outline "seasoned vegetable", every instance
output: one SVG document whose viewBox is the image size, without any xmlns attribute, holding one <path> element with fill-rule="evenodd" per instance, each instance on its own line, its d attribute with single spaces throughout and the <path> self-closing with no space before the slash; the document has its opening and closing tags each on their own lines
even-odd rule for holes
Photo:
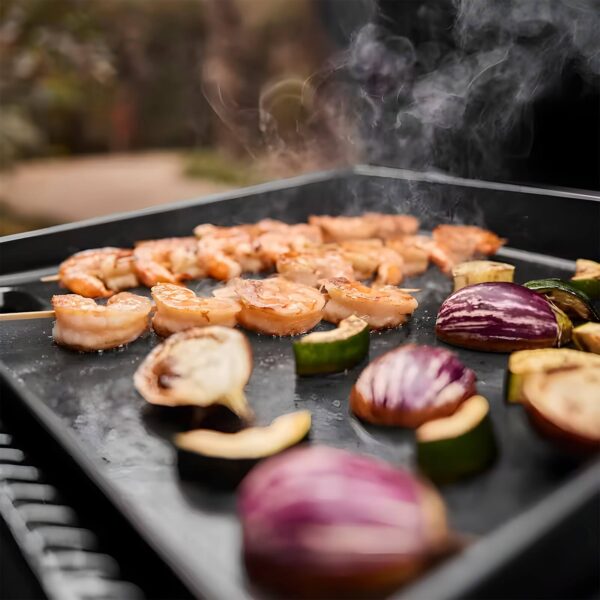
<svg viewBox="0 0 600 600">
<path fill-rule="evenodd" d="M 368 365 L 362 372 L 352 390 L 350 398 L 350 409 L 360 418 L 375 424 L 416 427 L 429 420 L 447 416 L 453 413 L 463 401 L 475 394 L 475 374 L 463 365 L 453 353 L 441 348 L 408 344 L 391 351 L 379 357 Z"/>
<path fill-rule="evenodd" d="M 444 301 L 437 315 L 436 328 L 437 337 L 447 343 L 467 348 L 493 352 L 507 352 L 517 350 L 549 347 L 563 345 L 570 340 L 572 325 L 568 317 L 543 297 L 525 287 L 509 282 L 476 284 L 459 290 Z"/>
<path fill-rule="evenodd" d="M 527 376 L 523 384 L 524 403 L 534 427 L 544 436 L 556 442 L 566 449 L 581 452 L 597 452 L 600 448 L 600 366 L 586 366 L 569 369 L 563 369 L 547 373 L 534 373 Z"/>
<path fill-rule="evenodd" d="M 300 375 L 309 375 L 323 373 L 333 373 L 343 371 L 354 366 L 363 360 L 368 354 L 370 340 L 368 323 L 359 317 L 351 316 L 339 322 L 338 328 L 330 331 L 311 333 L 293 343 L 296 365 L 296 372 Z"/>
<path fill-rule="evenodd" d="M 562 348 L 549 348 L 536 350 L 525 350 L 512 353 L 508 363 L 506 390 L 506 398 L 508 402 L 519 402 L 523 401 L 522 390 L 524 377 L 531 373 L 543 373 L 558 369 L 578 367 L 588 365 L 600 365 L 600 357 L 598 357 L 575 350 Z"/>
<path fill-rule="evenodd" d="M 241 418 L 249 419 L 252 415 L 243 391 L 252 371 L 252 358 L 250 346 L 244 335 L 238 331 L 230 328 L 217 326 L 190 329 L 173 335 L 157 347 L 147 356 L 134 375 L 134 383 L 137 390 L 149 403 L 168 406 L 187 405 L 195 405 L 205 407 L 216 404 L 225 406 Z"/>
<path fill-rule="evenodd" d="M 434 481 L 443 482 L 474 474 L 488 466 L 495 456 L 496 450 L 489 413 L 489 404 L 484 397 L 476 395 L 466 400 L 451 416 L 427 422 L 416 430 L 418 464 L 422 471 Z"/>
<path fill-rule="evenodd" d="M 333 448 L 314 446 L 291 450 L 261 463 L 242 482 L 239 498 L 239 510 L 242 523 L 245 565 L 252 580 L 275 591 L 278 597 L 310 597 L 327 598 L 351 595 L 356 596 L 380 597 L 415 576 L 429 565 L 433 558 L 447 551 L 449 538 L 444 505 L 438 494 L 408 472 L 376 459 Z"/>
<path fill-rule="evenodd" d="M 575 344 L 580 350 L 597 354 L 600 354 L 600 324 L 590 322 L 577 327 L 573 331 L 573 339 Z"/>
<path fill-rule="evenodd" d="M 452 272 L 454 283 L 454 292 L 464 287 L 480 283 L 491 282 L 512 282 L 515 269 L 514 265 L 498 262 L 481 260 L 479 261 L 470 261 L 461 263 L 452 268 Z"/>
<path fill-rule="evenodd" d="M 578 289 L 585 293 L 591 298 L 596 299 L 600 299 L 600 263 L 594 261 L 583 259 L 578 259 L 576 262 L 576 269 L 575 274 L 571 280 L 571 284 Z"/>
<path fill-rule="evenodd" d="M 581 320 L 600 321 L 600 316 L 595 309 L 591 302 L 590 298 L 583 292 L 575 287 L 570 283 L 557 279 L 550 278 L 548 279 L 534 280 L 524 284 L 526 287 L 544 295 L 569 316 L 573 318 Z"/>
<path fill-rule="evenodd" d="M 191 431 L 178 434 L 175 438 L 175 444 L 181 450 L 179 464 L 181 469 L 206 483 L 219 487 L 228 487 L 237 485 L 253 466 L 261 460 L 277 454 L 299 443 L 308 436 L 311 425 L 311 415 L 309 411 L 299 411 L 278 417 L 269 426 L 248 428 L 235 433 L 226 433 L 207 429 Z"/>
</svg>

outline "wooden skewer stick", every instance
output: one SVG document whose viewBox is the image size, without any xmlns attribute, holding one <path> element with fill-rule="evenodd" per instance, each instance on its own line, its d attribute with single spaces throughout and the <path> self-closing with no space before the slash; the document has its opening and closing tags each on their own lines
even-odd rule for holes
<svg viewBox="0 0 600 600">
<path fill-rule="evenodd" d="M 39 311 L 18 312 L 10 313 L 0 313 L 0 321 L 7 321 L 20 320 L 35 319 L 52 318 L 56 315 L 54 310 L 41 310 Z"/>
<path fill-rule="evenodd" d="M 40 280 L 42 282 L 52 282 L 61 280 L 59 274 L 51 274 L 53 275 L 49 275 L 41 277 Z"/>
</svg>

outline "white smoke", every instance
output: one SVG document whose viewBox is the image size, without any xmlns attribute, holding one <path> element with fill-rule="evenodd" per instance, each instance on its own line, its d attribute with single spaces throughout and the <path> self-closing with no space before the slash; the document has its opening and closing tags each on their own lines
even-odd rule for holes
<svg viewBox="0 0 600 600">
<path fill-rule="evenodd" d="M 565 67 L 573 68 L 595 87 L 600 82 L 600 0 L 454 0 L 454 21 L 448 24 L 446 38 L 429 40 L 416 46 L 408 38 L 395 35 L 382 24 L 369 23 L 357 33 L 343 59 L 349 74 L 358 87 L 355 115 L 359 123 L 362 154 L 368 162 L 413 168 L 435 168 L 467 176 L 485 177 L 502 175 L 502 158 L 528 155 L 533 136 L 530 111 L 532 103 L 559 85 Z M 429 0 L 418 13 L 422 26 L 444 32 L 443 20 L 449 13 L 447 3 Z M 511 147 L 505 147 L 510 136 Z"/>
</svg>

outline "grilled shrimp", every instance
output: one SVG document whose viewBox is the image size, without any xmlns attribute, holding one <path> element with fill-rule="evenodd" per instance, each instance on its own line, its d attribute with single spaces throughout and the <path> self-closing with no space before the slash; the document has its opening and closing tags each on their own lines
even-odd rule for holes
<svg viewBox="0 0 600 600">
<path fill-rule="evenodd" d="M 161 282 L 176 284 L 184 280 L 203 277 L 205 273 L 198 260 L 197 247 L 197 240 L 193 237 L 182 237 L 178 238 L 168 238 L 144 241 L 137 243 L 134 250 L 135 268 L 140 281 L 145 285 L 149 287 Z"/>
<path fill-rule="evenodd" d="M 321 244 L 323 240 L 321 230 L 317 227 L 311 225 L 303 224 L 290 225 L 282 224 L 283 225 L 261 234 L 256 239 L 256 245 L 258 254 L 265 268 L 270 268 L 275 266 L 278 258 L 291 251 L 301 252 L 307 249 L 312 248 Z"/>
<path fill-rule="evenodd" d="M 59 268 L 59 275 L 61 284 L 72 292 L 88 298 L 101 297 L 110 297 L 117 291 L 139 285 L 134 269 L 132 251 L 128 249 L 106 247 L 104 248 L 86 250 L 75 254 L 63 262 Z"/>
<path fill-rule="evenodd" d="M 335 324 L 352 315 L 356 315 L 368 322 L 371 328 L 376 329 L 395 327 L 405 322 L 418 306 L 416 299 L 409 294 L 393 286 L 386 286 L 375 288 L 368 287 L 360 283 L 343 278 L 336 278 L 321 281 L 323 288 L 327 291 L 329 298 L 324 310 L 324 319 Z"/>
<path fill-rule="evenodd" d="M 403 258 L 404 264 L 404 274 L 409 277 L 419 275 L 423 273 L 427 270 L 429 263 L 430 248 L 432 244 L 432 240 L 423 236 L 408 235 L 397 238 L 386 240 L 386 245 L 390 248 L 398 253 Z"/>
<path fill-rule="evenodd" d="M 289 281 L 281 277 L 262 280 L 251 280 L 235 279 L 227 286 L 213 292 L 215 296 L 225 298 L 236 298 L 241 305 L 241 311 L 238 315 L 238 322 L 245 328 L 262 333 L 281 336 L 303 333 L 311 329 L 322 319 L 325 297 L 317 289 Z"/>
<path fill-rule="evenodd" d="M 207 274 L 218 280 L 228 280 L 238 276 L 243 272 L 257 273 L 264 267 L 257 254 L 253 236 L 253 226 L 217 227 L 204 225 L 196 228 L 195 232 L 200 238 L 198 242 L 198 254 L 201 264 L 205 265 Z"/>
<path fill-rule="evenodd" d="M 343 257 L 353 264 L 355 279 L 369 279 L 375 276 L 375 280 L 378 285 L 398 285 L 403 279 L 403 258 L 391 248 L 386 248 L 380 239 L 367 239 L 365 240 L 350 240 L 339 243 L 339 250 Z"/>
<path fill-rule="evenodd" d="M 288 280 L 312 287 L 318 287 L 318 281 L 325 278 L 342 277 L 353 279 L 354 275 L 353 265 L 339 253 L 331 250 L 320 250 L 315 249 L 301 252 L 290 252 L 279 257 L 276 264 L 277 272 Z"/>
<path fill-rule="evenodd" d="M 208 297 L 199 297 L 190 289 L 176 285 L 164 283 L 160 283 L 152 288 L 151 293 L 156 305 L 156 312 L 152 320 L 152 326 L 158 335 L 165 337 L 177 332 L 196 327 L 215 325 L 234 327 L 236 323 L 236 316 L 241 310 L 240 305 L 234 300 L 226 298 Z"/>
<path fill-rule="evenodd" d="M 75 294 L 55 295 L 51 298 L 56 319 L 53 331 L 53 336 L 56 343 L 81 351 L 95 351 L 119 347 L 135 340 L 148 328 L 148 318 L 152 305 L 148 298 L 126 292 L 121 292 L 111 297 L 105 305 L 99 305 L 92 299 Z"/>
<path fill-rule="evenodd" d="M 375 237 L 385 239 L 397 237 L 402 235 L 415 234 L 419 227 L 419 220 L 415 217 L 410 215 L 375 213 L 364 213 L 364 218 L 376 224 Z"/>
<path fill-rule="evenodd" d="M 345 216 L 323 216 L 311 215 L 308 220 L 310 225 L 315 225 L 321 228 L 325 242 L 337 242 L 347 240 L 365 239 L 375 237 L 378 227 L 377 222 L 364 216 L 351 217 Z"/>
<path fill-rule="evenodd" d="M 444 272 L 449 274 L 455 265 L 480 255 L 488 256 L 496 253 L 506 240 L 499 237 L 491 231 L 475 226 L 447 225 L 439 225 L 433 231 L 433 244 L 430 248 L 430 259 Z"/>
</svg>

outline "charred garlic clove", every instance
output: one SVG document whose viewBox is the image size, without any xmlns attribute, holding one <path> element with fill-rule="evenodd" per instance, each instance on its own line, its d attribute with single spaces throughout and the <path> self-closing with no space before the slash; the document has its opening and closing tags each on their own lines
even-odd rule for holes
<svg viewBox="0 0 600 600">
<path fill-rule="evenodd" d="M 134 383 L 137 390 L 149 403 L 167 406 L 192 405 L 206 407 L 216 404 L 225 406 L 241 418 L 249 421 L 252 417 L 252 412 L 247 403 L 243 390 L 250 377 L 252 369 L 252 357 L 250 345 L 244 335 L 238 331 L 227 327 L 211 326 L 212 327 L 195 328 L 175 334 L 153 350 L 140 366 L 134 376 Z"/>
</svg>

